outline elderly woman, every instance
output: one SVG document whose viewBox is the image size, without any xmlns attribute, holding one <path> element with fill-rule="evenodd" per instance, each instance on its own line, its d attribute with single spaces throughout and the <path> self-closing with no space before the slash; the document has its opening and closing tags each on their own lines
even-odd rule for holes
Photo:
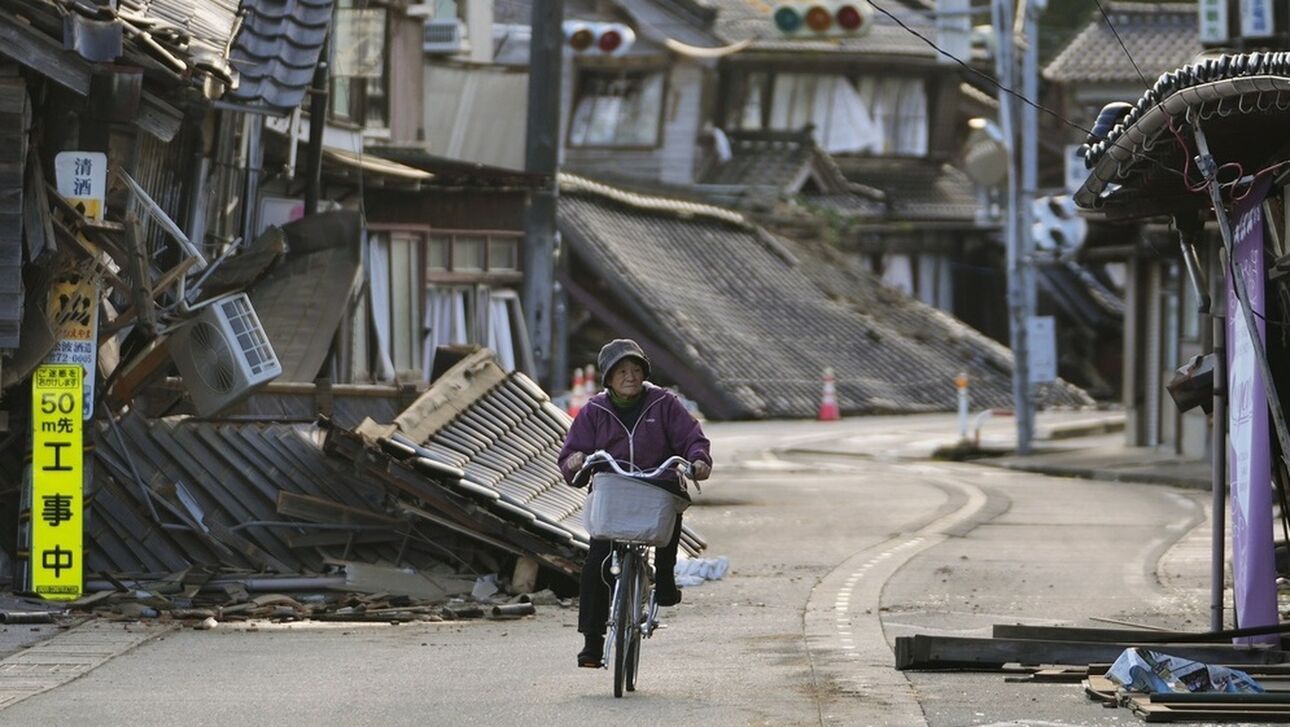
<svg viewBox="0 0 1290 727">
<path fill-rule="evenodd" d="M 558 460 L 567 483 L 578 487 L 586 483 L 575 478 L 588 455 L 602 448 L 619 461 L 642 471 L 654 468 L 676 454 L 693 463 L 695 479 L 706 479 L 711 471 L 710 444 L 700 426 L 675 395 L 648 382 L 651 364 L 638 344 L 629 339 L 616 339 L 603 346 L 597 359 L 606 390 L 590 399 L 574 420 Z M 581 576 L 579 630 L 584 636 L 584 647 L 578 655 L 579 667 L 600 667 L 610 598 L 607 569 L 610 541 L 593 539 Z M 673 606 L 682 600 L 674 575 L 681 525 L 679 514 L 672 540 L 655 552 L 656 600 L 662 606 Z"/>
</svg>

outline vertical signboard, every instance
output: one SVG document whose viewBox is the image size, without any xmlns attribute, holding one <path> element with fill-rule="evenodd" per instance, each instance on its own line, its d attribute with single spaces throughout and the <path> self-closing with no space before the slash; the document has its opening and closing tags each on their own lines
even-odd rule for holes
<svg viewBox="0 0 1290 727">
<path fill-rule="evenodd" d="M 1226 0 L 1199 0 L 1198 4 L 1199 38 L 1202 44 L 1217 44 L 1226 43 L 1229 39 L 1229 31 L 1228 6 Z"/>
<path fill-rule="evenodd" d="M 1273 7 L 1272 0 L 1240 0 L 1241 26 L 1241 34 L 1243 38 L 1260 38 L 1272 36 L 1274 31 L 1273 18 Z"/>
<path fill-rule="evenodd" d="M 55 345 L 46 361 L 55 364 L 79 364 L 84 368 L 82 410 L 86 419 L 92 416 L 93 408 L 96 358 L 99 291 L 94 281 L 71 278 L 57 281 L 51 287 L 49 309 L 55 332 Z M 56 185 L 60 196 L 74 206 L 79 207 L 87 219 L 100 220 L 104 219 L 107 176 L 107 155 L 99 152 L 66 151 L 55 155 Z"/>
<path fill-rule="evenodd" d="M 1027 320 L 1029 384 L 1038 384 L 1051 383 L 1057 379 L 1057 352 L 1055 328 L 1055 319 L 1050 316 L 1033 316 Z"/>
<path fill-rule="evenodd" d="M 1236 614 L 1241 627 L 1269 626 L 1278 623 L 1272 526 L 1271 472 L 1268 405 L 1261 371 L 1233 283 L 1229 278 L 1226 291 L 1229 314 L 1227 319 L 1229 408 L 1228 481 L 1230 495 L 1232 554 Z M 1264 259 L 1264 223 L 1261 206 L 1271 183 L 1267 178 L 1233 209 L 1233 249 L 1232 270 L 1243 279 L 1261 339 L 1265 337 Z M 1242 640 L 1277 643 L 1277 635 Z"/>
<path fill-rule="evenodd" d="M 32 379 L 32 418 L 33 426 L 30 571 L 31 575 L 30 591 L 50 600 L 72 600 L 81 596 L 83 581 L 83 467 L 82 368 L 77 365 L 46 365 L 37 368 Z"/>
</svg>

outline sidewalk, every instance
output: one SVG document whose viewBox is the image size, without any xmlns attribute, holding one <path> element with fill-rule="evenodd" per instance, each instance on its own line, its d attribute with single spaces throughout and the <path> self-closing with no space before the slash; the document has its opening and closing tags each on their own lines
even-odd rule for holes
<svg viewBox="0 0 1290 727">
<path fill-rule="evenodd" d="M 989 416 L 981 426 L 978 456 L 964 458 L 975 464 L 1057 476 L 1166 485 L 1207 490 L 1210 485 L 1210 464 L 1206 461 L 1185 458 L 1153 449 L 1126 447 L 1123 436 L 1124 416 L 1122 412 L 1042 412 L 1036 417 L 1034 446 L 1031 456 L 1016 456 L 1016 421 L 1010 416 Z M 873 426 L 857 431 L 835 432 L 832 437 L 797 443 L 780 450 L 780 454 L 812 457 L 827 456 L 849 456 L 888 461 L 930 459 L 956 449 L 960 443 L 957 419 L 948 415 L 874 418 Z"/>
</svg>

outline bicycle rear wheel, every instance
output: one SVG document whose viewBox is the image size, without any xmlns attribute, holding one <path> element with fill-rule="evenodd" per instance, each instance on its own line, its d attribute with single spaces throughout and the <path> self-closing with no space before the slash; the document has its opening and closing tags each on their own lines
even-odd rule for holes
<svg viewBox="0 0 1290 727">
<path fill-rule="evenodd" d="M 631 622 L 632 604 L 636 598 L 636 574 L 635 559 L 627 552 L 621 561 L 621 570 L 617 578 L 618 582 L 619 596 L 615 603 L 613 643 L 614 659 L 614 696 L 618 698 L 622 697 L 627 678 L 629 656 L 627 649 L 634 626 Z"/>
<path fill-rule="evenodd" d="M 630 604 L 630 627 L 627 638 L 628 642 L 626 657 L 627 666 L 626 679 L 626 691 L 635 691 L 637 680 L 642 642 L 644 614 L 644 602 L 647 596 L 645 567 L 640 563 L 641 567 L 634 567 L 633 587 Z"/>
</svg>

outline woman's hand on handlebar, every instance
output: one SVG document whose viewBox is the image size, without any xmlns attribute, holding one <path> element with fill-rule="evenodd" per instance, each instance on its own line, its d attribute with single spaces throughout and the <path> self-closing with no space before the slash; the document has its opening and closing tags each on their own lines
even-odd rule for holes
<svg viewBox="0 0 1290 727">
<path fill-rule="evenodd" d="M 581 470 L 587 458 L 586 454 L 582 452 L 573 452 L 564 460 L 563 467 L 567 473 L 575 473 Z"/>
<path fill-rule="evenodd" d="M 711 473 L 711 467 L 707 462 L 700 460 L 696 460 L 691 467 L 691 472 L 694 480 L 698 481 L 707 480 Z"/>
</svg>

